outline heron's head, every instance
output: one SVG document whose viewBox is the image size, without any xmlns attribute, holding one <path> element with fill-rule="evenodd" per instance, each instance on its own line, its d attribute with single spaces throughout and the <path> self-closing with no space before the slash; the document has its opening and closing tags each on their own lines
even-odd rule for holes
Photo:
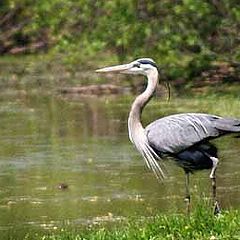
<svg viewBox="0 0 240 240">
<path fill-rule="evenodd" d="M 118 65 L 114 66 L 107 67 L 96 70 L 96 72 L 102 73 L 111 72 L 128 74 L 141 75 L 147 75 L 151 72 L 154 71 L 158 71 L 158 68 L 156 63 L 150 58 L 141 58 L 127 64 Z"/>
</svg>

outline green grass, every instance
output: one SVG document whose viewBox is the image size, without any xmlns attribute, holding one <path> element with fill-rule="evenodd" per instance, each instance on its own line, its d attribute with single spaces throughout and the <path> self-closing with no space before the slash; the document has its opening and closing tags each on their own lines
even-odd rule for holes
<svg viewBox="0 0 240 240">
<path fill-rule="evenodd" d="M 102 225 L 100 226 L 70 231 L 62 229 L 59 233 L 54 233 L 42 236 L 35 236 L 36 238 L 31 237 L 31 238 L 26 237 L 26 239 L 63 240 L 115 240 L 137 240 L 150 239 L 152 240 L 161 239 L 177 240 L 208 239 L 212 240 L 217 239 L 240 239 L 240 212 L 236 210 L 224 211 L 221 215 L 215 216 L 212 214 L 212 210 L 205 203 L 204 206 L 198 206 L 190 216 L 188 216 L 181 214 L 171 214 L 158 215 L 151 218 L 131 219 L 125 222 L 111 227 Z"/>
</svg>

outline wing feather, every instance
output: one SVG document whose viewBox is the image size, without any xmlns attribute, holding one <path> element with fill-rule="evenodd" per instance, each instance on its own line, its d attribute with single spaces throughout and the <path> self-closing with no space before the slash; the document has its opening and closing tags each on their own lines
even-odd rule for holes
<svg viewBox="0 0 240 240">
<path fill-rule="evenodd" d="M 177 114 L 168 116 L 155 121 L 149 125 L 145 129 L 146 135 L 151 146 L 158 151 L 165 153 L 176 153 L 181 151 L 197 143 L 209 138 L 215 138 L 224 134 L 236 132 L 240 132 L 240 120 L 236 119 L 224 118 L 214 115 L 205 114 L 197 113 L 189 113 L 185 114 Z"/>
</svg>

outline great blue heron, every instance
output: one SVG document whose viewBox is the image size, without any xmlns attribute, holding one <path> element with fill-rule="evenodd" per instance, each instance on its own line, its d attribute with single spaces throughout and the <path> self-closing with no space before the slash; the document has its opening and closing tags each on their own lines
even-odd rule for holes
<svg viewBox="0 0 240 240">
<path fill-rule="evenodd" d="M 189 185 L 189 174 L 196 170 L 211 169 L 210 176 L 212 184 L 212 188 L 214 204 L 214 212 L 217 213 L 221 211 L 216 196 L 216 171 L 218 163 L 217 148 L 209 140 L 222 136 L 226 134 L 240 132 L 240 120 L 201 113 L 193 113 L 175 114 L 161 118 L 153 122 L 144 128 L 141 122 L 141 114 L 144 107 L 148 102 L 152 96 L 158 84 L 158 68 L 156 63 L 150 58 L 140 58 L 128 64 L 106 67 L 95 71 L 101 73 L 112 72 L 128 74 L 138 74 L 145 75 L 148 80 L 148 85 L 144 92 L 137 96 L 132 105 L 128 120 L 128 128 L 130 141 L 134 144 L 145 160 L 147 165 L 154 173 L 156 177 L 161 179 L 165 177 L 164 170 L 161 163 L 162 158 L 165 154 L 173 157 L 178 165 L 184 169 L 186 177 L 186 198 L 188 213 L 189 211 L 190 198 Z"/>
</svg>

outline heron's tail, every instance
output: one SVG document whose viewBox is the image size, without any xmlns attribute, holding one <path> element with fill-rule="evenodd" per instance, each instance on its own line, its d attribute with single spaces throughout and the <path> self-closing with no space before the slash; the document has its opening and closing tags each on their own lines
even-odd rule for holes
<svg viewBox="0 0 240 240">
<path fill-rule="evenodd" d="M 220 118 L 215 120 L 215 128 L 216 128 L 224 133 L 236 133 L 240 132 L 240 120 L 236 119 L 226 118 Z"/>
</svg>

